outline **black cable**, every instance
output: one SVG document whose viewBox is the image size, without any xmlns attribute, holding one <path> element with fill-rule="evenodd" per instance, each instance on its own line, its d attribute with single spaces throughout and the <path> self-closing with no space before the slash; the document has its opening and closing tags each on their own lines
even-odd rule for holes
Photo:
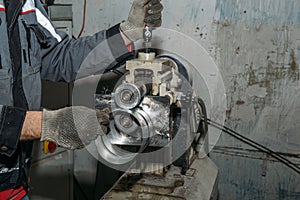
<svg viewBox="0 0 300 200">
<path fill-rule="evenodd" d="M 207 134 L 208 130 L 208 121 L 206 107 L 203 99 L 199 98 L 198 99 L 198 103 L 200 106 L 203 117 L 202 120 L 200 120 L 198 127 L 197 133 L 198 132 L 199 132 L 203 131 L 205 135 Z"/>
<path fill-rule="evenodd" d="M 212 119 L 207 119 L 209 125 L 210 125 L 226 133 L 244 143 L 245 143 L 254 148 L 271 156 L 285 165 L 299 174 L 300 174 L 300 167 L 298 166 L 294 163 L 282 156 L 276 152 L 246 137 L 227 127 L 211 120 Z"/>
<path fill-rule="evenodd" d="M 284 164 L 298 173 L 300 172 L 299 170 L 300 168 L 294 163 L 290 161 L 284 157 L 268 148 L 265 147 L 250 139 L 243 136 L 232 130 L 217 123 L 213 124 L 215 122 L 211 122 L 210 120 L 210 125 L 222 130 L 226 133 L 247 144 L 261 151 L 270 155 L 274 158 L 278 160 L 282 163 Z"/>
<path fill-rule="evenodd" d="M 242 135 L 231 129 L 227 127 L 217 123 L 218 122 L 213 122 L 213 121 L 209 119 L 207 120 L 211 123 L 213 123 L 226 129 L 227 131 L 225 132 L 229 131 L 244 139 L 249 141 L 261 148 L 266 150 L 267 151 L 276 155 L 287 162 L 291 163 L 289 164 L 295 164 L 293 163 L 289 160 L 282 156 L 276 152 L 275 152 L 272 150 L 254 141 Z M 296 166 L 299 169 L 300 171 L 300 167 Z"/>
</svg>

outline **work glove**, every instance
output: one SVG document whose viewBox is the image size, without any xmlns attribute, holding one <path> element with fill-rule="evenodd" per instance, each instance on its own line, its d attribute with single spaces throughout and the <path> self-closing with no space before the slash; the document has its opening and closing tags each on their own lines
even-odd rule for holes
<svg viewBox="0 0 300 200">
<path fill-rule="evenodd" d="M 143 29 L 146 24 L 149 27 L 160 27 L 161 25 L 162 20 L 161 19 L 163 7 L 159 0 L 134 0 L 127 20 L 121 23 L 120 26 L 121 31 L 127 36 L 127 38 L 133 42 L 143 38 Z"/>
<path fill-rule="evenodd" d="M 41 141 L 50 141 L 56 143 L 58 146 L 73 150 L 74 149 L 80 149 L 88 145 L 100 135 L 106 134 L 109 123 L 109 110 L 95 110 L 82 106 L 75 106 L 71 107 L 68 107 L 53 111 L 43 109 Z"/>
</svg>

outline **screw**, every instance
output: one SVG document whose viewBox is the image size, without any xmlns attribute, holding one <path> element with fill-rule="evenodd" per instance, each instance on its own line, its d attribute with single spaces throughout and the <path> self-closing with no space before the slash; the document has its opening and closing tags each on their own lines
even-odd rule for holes
<svg viewBox="0 0 300 200">
<path fill-rule="evenodd" d="M 133 91 L 125 90 L 127 91 L 123 91 L 121 95 L 121 98 L 122 102 L 130 102 L 132 98 L 134 95 L 132 92 Z"/>
<path fill-rule="evenodd" d="M 123 127 L 128 128 L 132 126 L 133 124 L 131 119 L 130 116 L 126 115 L 122 115 L 120 118 L 120 123 Z"/>
</svg>

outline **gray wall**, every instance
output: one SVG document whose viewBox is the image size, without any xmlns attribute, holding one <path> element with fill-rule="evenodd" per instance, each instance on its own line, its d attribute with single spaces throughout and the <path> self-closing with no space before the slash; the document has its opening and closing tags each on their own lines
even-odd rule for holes
<svg viewBox="0 0 300 200">
<path fill-rule="evenodd" d="M 219 68 L 223 78 L 226 90 L 227 100 L 226 125 L 276 151 L 283 153 L 290 159 L 299 164 L 300 144 L 300 86 L 299 82 L 300 19 L 300 1 L 295 0 L 178 0 L 163 0 L 164 7 L 163 20 L 163 27 L 172 29 L 190 36 L 207 50 Z M 219 141 L 211 154 L 213 159 L 220 168 L 220 199 L 300 199 L 300 176 L 286 167 L 270 158 L 266 155 L 258 152 L 222 133 Z M 108 28 L 126 18 L 130 7 L 130 1 L 118 0 L 88 0 L 86 24 L 84 35 L 89 35 L 100 29 Z M 73 0 L 73 17 L 74 27 L 73 32 L 76 37 L 81 27 L 82 19 L 82 0 Z"/>
</svg>

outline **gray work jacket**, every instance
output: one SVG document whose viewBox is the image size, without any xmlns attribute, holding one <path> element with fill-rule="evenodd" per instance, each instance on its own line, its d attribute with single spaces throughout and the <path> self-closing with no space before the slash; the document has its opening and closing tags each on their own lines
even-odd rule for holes
<svg viewBox="0 0 300 200">
<path fill-rule="evenodd" d="M 79 70 L 86 75 L 95 74 L 113 66 L 125 59 L 132 56 L 132 53 L 128 51 L 122 39 L 119 34 L 119 24 L 107 30 L 99 32 L 92 36 L 85 37 L 78 39 L 72 39 L 68 38 L 67 34 L 55 29 L 48 17 L 40 1 L 41 0 L 26 0 L 17 19 L 19 28 L 21 45 L 22 61 L 22 81 L 24 93 L 27 101 L 29 110 L 40 110 L 41 104 L 41 80 L 61 81 L 70 82 L 75 80 Z M 13 82 L 12 65 L 8 42 L 7 31 L 5 8 L 3 5 L 3 0 L 0 0 L 0 60 L 1 60 L 0 73 L 0 155 L 10 156 L 16 151 L 26 111 L 21 110 L 13 107 L 13 103 L 12 86 Z M 84 61 L 84 67 L 81 66 Z"/>
</svg>

